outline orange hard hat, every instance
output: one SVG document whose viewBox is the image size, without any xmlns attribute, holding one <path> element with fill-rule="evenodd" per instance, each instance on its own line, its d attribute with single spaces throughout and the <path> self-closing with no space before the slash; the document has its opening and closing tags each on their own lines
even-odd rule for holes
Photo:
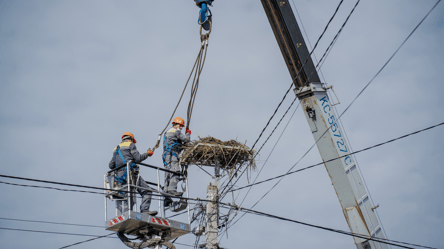
<svg viewBox="0 0 444 249">
<path fill-rule="evenodd" d="M 133 134 L 129 132 L 125 132 L 122 136 L 122 140 L 125 136 L 129 136 L 133 139 L 133 143 L 137 143 L 136 139 L 135 139 Z"/>
<path fill-rule="evenodd" d="M 176 117 L 173 121 L 172 123 L 174 124 L 175 123 L 179 124 L 183 126 L 185 125 L 184 119 L 183 119 L 180 117 Z"/>
</svg>

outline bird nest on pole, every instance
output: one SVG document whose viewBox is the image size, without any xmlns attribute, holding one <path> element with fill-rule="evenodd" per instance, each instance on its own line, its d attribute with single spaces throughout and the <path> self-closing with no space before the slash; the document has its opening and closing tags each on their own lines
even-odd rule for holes
<svg viewBox="0 0 444 249">
<path fill-rule="evenodd" d="M 218 163 L 220 168 L 228 174 L 231 178 L 234 171 L 236 176 L 239 168 L 247 167 L 250 169 L 256 169 L 254 158 L 254 150 L 249 149 L 246 145 L 238 142 L 234 140 L 224 141 L 211 137 L 200 138 L 183 145 L 182 148 L 184 149 L 181 158 L 181 164 L 184 166 L 192 165 L 205 166 L 214 166 Z"/>
</svg>

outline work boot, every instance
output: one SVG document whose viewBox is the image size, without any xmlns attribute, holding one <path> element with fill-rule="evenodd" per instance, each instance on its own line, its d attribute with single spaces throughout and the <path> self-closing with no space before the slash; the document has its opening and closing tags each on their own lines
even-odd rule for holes
<svg viewBox="0 0 444 249">
<path fill-rule="evenodd" d="M 176 190 L 172 190 L 168 192 L 170 194 L 176 196 L 182 196 L 183 194 L 183 192 L 177 192 Z"/>
<path fill-rule="evenodd" d="M 151 216 L 153 216 L 157 215 L 158 211 L 153 211 L 145 210 L 147 211 L 142 211 L 143 214 L 147 214 Z"/>
<path fill-rule="evenodd" d="M 165 197 L 164 202 L 164 207 L 168 207 L 172 202 L 173 204 L 173 200 L 169 197 Z"/>
</svg>

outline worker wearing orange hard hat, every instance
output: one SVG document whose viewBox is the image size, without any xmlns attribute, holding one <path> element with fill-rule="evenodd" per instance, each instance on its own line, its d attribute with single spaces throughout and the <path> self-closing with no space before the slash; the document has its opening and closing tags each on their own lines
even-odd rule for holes
<svg viewBox="0 0 444 249">
<path fill-rule="evenodd" d="M 131 175 L 135 181 L 137 186 L 145 189 L 139 189 L 137 190 L 142 197 L 142 202 L 140 208 L 141 213 L 146 213 L 150 215 L 156 215 L 158 211 L 148 211 L 151 203 L 151 197 L 152 191 L 146 190 L 147 189 L 153 190 L 144 180 L 139 174 L 139 167 L 135 164 L 141 162 L 150 157 L 154 154 L 153 153 L 150 148 L 146 153 L 140 154 L 135 145 L 137 142 L 133 134 L 129 132 L 125 132 L 122 136 L 122 142 L 114 149 L 112 158 L 109 164 L 109 168 L 112 169 L 118 168 L 125 165 L 131 161 Z M 117 172 L 117 176 L 115 177 L 115 181 L 121 184 L 126 184 L 127 180 L 127 171 L 126 167 L 124 167 Z M 116 201 L 116 207 L 118 212 L 122 213 L 128 211 L 128 206 L 127 201 Z M 125 193 L 125 199 L 127 199 L 127 193 Z M 122 211 L 122 205 L 124 206 Z"/>
<path fill-rule="evenodd" d="M 185 134 L 180 133 L 182 129 L 185 125 L 185 120 L 177 116 L 172 123 L 173 127 L 168 130 L 164 135 L 164 151 L 162 156 L 164 165 L 166 169 L 177 172 L 180 172 L 179 161 L 179 155 L 182 151 L 182 144 L 190 141 L 191 131 L 187 128 Z M 164 192 L 177 196 L 180 196 L 184 193 L 180 192 L 177 192 L 177 185 L 179 181 L 179 174 L 165 173 L 165 177 Z"/>
</svg>

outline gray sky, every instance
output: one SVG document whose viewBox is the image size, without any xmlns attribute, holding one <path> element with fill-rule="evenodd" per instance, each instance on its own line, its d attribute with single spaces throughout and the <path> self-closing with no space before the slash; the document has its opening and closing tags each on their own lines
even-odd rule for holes
<svg viewBox="0 0 444 249">
<path fill-rule="evenodd" d="M 154 145 L 158 134 L 168 120 L 185 83 L 199 49 L 197 17 L 198 10 L 193 1 L 108 1 L 0 0 L 0 126 L 2 166 L 1 174 L 96 186 L 100 186 L 114 147 L 119 143 L 122 132 L 130 131 L 135 134 L 141 152 Z M 223 140 L 235 139 L 252 145 L 291 83 L 291 79 L 260 1 L 215 1 L 213 9 L 214 27 L 191 123 L 192 138 L 210 135 Z M 440 3 L 387 67 L 341 119 L 355 151 L 443 121 L 444 35 L 444 4 Z M 375 204 L 380 204 L 379 215 L 389 238 L 396 240 L 444 248 L 444 219 L 442 212 L 444 202 L 443 131 L 441 127 L 359 154 L 357 158 Z M 333 85 L 341 104 L 336 107 L 340 113 L 376 73 L 434 4 L 433 0 L 361 1 L 322 68 L 327 83 Z M 318 167 L 285 178 L 255 209 L 261 211 L 313 224 L 349 231 L 325 167 Z M 99 195 L 1 185 L 0 217 L 99 225 L 104 225 L 103 198 Z M 224 248 L 335 248 L 356 248 L 351 237 L 258 216 L 247 215 L 231 229 L 221 243 Z M 259 178 L 261 180 L 284 173 L 310 148 L 314 141 L 302 112 L 298 109 Z M 30 233 L 0 230 L 1 248 L 57 248 L 87 239 L 86 237 Z M 316 41 L 340 1 L 295 1 L 311 44 Z M 103 229 L 27 223 L 0 220 L 0 227 L 101 235 L 109 233 Z M 346 0 L 314 54 L 320 58 L 356 2 Z M 195 167 L 189 170 L 191 196 L 203 198 L 211 178 Z M 118 239 L 101 239 L 71 248 L 126 248 Z M 275 183 L 271 182 L 253 187 L 243 206 L 250 207 Z M 282 124 L 261 152 L 258 167 L 262 165 L 283 129 Z M 315 148 L 295 168 L 301 168 L 322 161 Z M 294 97 L 290 95 L 269 128 L 274 127 Z M 146 162 L 162 166 L 161 150 Z M 144 179 L 155 181 L 155 172 L 142 168 Z M 193 245 L 195 235 L 186 235 L 177 242 Z M 186 117 L 187 94 L 177 114 Z M 28 184 L 32 183 L 1 178 L 1 181 Z M 238 186 L 248 184 L 245 178 L 239 181 Z M 186 216 L 180 216 L 177 220 L 186 221 Z M 157 202 L 153 202 L 152 209 L 157 209 Z M 288 123 L 289 114 L 282 123 Z"/>
</svg>

